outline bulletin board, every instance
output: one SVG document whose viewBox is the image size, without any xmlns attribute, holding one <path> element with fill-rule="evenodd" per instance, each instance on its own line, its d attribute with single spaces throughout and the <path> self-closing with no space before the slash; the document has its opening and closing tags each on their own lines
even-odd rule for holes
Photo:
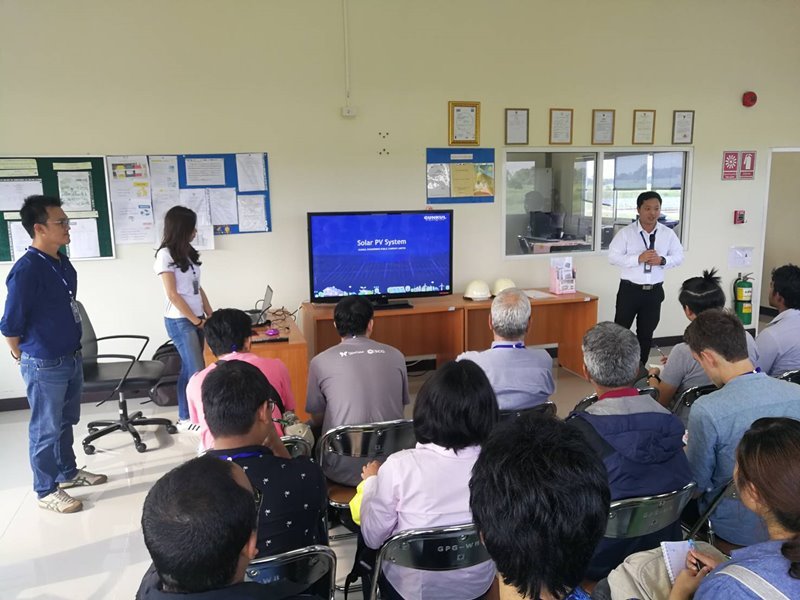
<svg viewBox="0 0 800 600">
<path fill-rule="evenodd" d="M 32 240 L 21 225 L 19 211 L 26 196 L 39 194 L 60 197 L 63 203 L 62 207 L 70 219 L 72 241 L 65 251 L 73 259 L 114 258 L 114 244 L 104 157 L 100 156 L 39 157 L 29 156 L 25 157 L 0 157 L 0 262 L 15 261 Z"/>
<path fill-rule="evenodd" d="M 494 203 L 495 179 L 494 149 L 478 148 L 472 149 L 428 148 L 426 155 L 427 204 L 460 203 Z"/>
<path fill-rule="evenodd" d="M 198 249 L 214 249 L 214 236 L 223 235 L 271 232 L 271 222 L 267 153 L 215 153 L 211 154 L 179 154 L 112 156 L 106 157 L 117 244 L 150 243 L 156 245 L 160 242 L 165 214 L 172 206 L 181 205 L 190 208 L 197 214 L 197 235 L 192 244 Z"/>
</svg>

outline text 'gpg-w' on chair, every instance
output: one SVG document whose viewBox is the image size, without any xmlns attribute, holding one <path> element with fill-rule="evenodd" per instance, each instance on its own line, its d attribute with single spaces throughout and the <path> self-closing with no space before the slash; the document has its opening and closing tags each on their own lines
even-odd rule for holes
<svg viewBox="0 0 800 600">
<path fill-rule="evenodd" d="M 92 441 L 116 431 L 128 432 L 132 437 L 137 451 L 144 452 L 146 447 L 135 427 L 143 425 L 164 425 L 169 433 L 176 433 L 177 429 L 168 418 L 144 418 L 141 410 L 129 415 L 126 396 L 143 397 L 148 395 L 148 390 L 157 384 L 163 373 L 165 365 L 161 361 L 141 360 L 141 356 L 150 338 L 146 336 L 129 334 L 96 337 L 92 324 L 82 304 L 78 302 L 81 315 L 83 332 L 81 341 L 83 358 L 84 383 L 83 390 L 88 393 L 108 392 L 108 397 L 97 405 L 102 404 L 116 395 L 118 399 L 118 418 L 114 420 L 103 420 L 93 421 L 88 424 L 89 435 L 84 438 L 82 443 L 85 454 L 92 454 L 96 451 Z M 142 346 L 137 356 L 123 354 L 98 354 L 98 341 L 123 340 L 142 340 Z"/>
</svg>

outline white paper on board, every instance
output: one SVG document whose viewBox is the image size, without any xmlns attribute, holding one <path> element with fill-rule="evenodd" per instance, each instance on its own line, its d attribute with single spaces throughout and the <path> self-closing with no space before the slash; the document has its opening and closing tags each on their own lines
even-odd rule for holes
<svg viewBox="0 0 800 600">
<path fill-rule="evenodd" d="M 224 159 L 220 158 L 187 158 L 185 161 L 186 173 L 186 185 L 191 186 L 212 186 L 225 185 Z"/>
<path fill-rule="evenodd" d="M 229 225 L 238 224 L 238 219 L 236 195 L 236 188 L 209 188 L 208 192 L 211 214 L 211 218 L 213 225 Z"/>
<path fill-rule="evenodd" d="M 85 211 L 92 210 L 93 206 L 92 199 L 92 190 L 90 177 L 90 173 L 85 171 L 60 171 L 57 173 L 58 179 L 59 196 L 62 201 L 62 207 L 65 212 L 74 211 Z"/>
<path fill-rule="evenodd" d="M 265 199 L 265 195 L 240 195 L 237 197 L 239 220 L 239 232 L 261 232 L 266 231 L 266 220 Z"/>
<path fill-rule="evenodd" d="M 266 178 L 264 154 L 260 153 L 244 153 L 242 154 L 236 154 L 237 173 L 238 183 L 238 192 L 244 192 L 266 191 Z"/>
<path fill-rule="evenodd" d="M 8 221 L 8 230 L 12 255 L 12 260 L 16 261 L 25 253 L 32 242 L 32 240 L 30 236 L 23 226 L 21 221 Z"/>
<path fill-rule="evenodd" d="M 0 180 L 0 212 L 13 211 L 19 211 L 25 198 L 32 195 L 39 195 L 43 194 L 42 184 L 40 179 L 13 179 L 11 180 Z"/>
<path fill-rule="evenodd" d="M 71 258 L 95 258 L 100 256 L 100 252 L 97 223 L 97 219 L 70 219 L 70 243 L 68 246 L 68 253 Z"/>
</svg>

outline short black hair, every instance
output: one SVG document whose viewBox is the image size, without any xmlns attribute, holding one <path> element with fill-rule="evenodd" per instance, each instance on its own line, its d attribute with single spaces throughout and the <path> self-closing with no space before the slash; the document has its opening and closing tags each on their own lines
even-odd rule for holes
<svg viewBox="0 0 800 600">
<path fill-rule="evenodd" d="M 334 312 L 334 323 L 338 332 L 341 337 L 362 335 L 366 332 L 368 325 L 374 314 L 374 310 L 372 305 L 365 297 L 356 295 L 343 298 L 336 304 Z"/>
<path fill-rule="evenodd" d="M 684 340 L 695 354 L 700 354 L 703 350 L 711 349 L 730 362 L 736 362 L 748 358 L 746 334 L 741 321 L 734 315 L 724 309 L 709 309 L 698 315 L 685 330 Z"/>
<path fill-rule="evenodd" d="M 203 328 L 208 345 L 214 355 L 218 356 L 242 350 L 246 341 L 252 334 L 252 323 L 250 317 L 244 312 L 238 309 L 227 308 L 214 311 L 207 321 Z"/>
<path fill-rule="evenodd" d="M 254 495 L 233 480 L 233 463 L 207 455 L 191 460 L 173 469 L 159 479 L 150 490 L 144 501 L 141 523 L 145 543 L 162 583 L 173 592 L 196 593 L 224 587 L 233 582 L 240 555 L 257 524 Z"/>
<path fill-rule="evenodd" d="M 645 201 L 652 199 L 657 199 L 661 206 L 663 202 L 660 194 L 654 191 L 646 191 L 639 194 L 637 198 L 637 210 L 642 206 Z"/>
<path fill-rule="evenodd" d="M 581 582 L 597 544 L 604 535 L 610 503 L 610 495 L 606 469 L 598 455 L 587 445 L 581 432 L 554 417 L 534 414 L 526 414 L 498 425 L 485 444 L 473 469 L 470 485 L 470 504 L 474 521 L 497 568 L 506 583 L 514 586 L 525 598 L 539 598 L 544 588 L 559 599 Z"/>
<path fill-rule="evenodd" d="M 33 240 L 35 234 L 34 229 L 34 224 L 46 224 L 48 216 L 47 207 L 62 207 L 62 202 L 58 197 L 39 195 L 31 195 L 24 199 L 20 212 L 21 221 L 24 228 Z"/>
<path fill-rule="evenodd" d="M 725 294 L 720 285 L 721 278 L 716 275 L 716 268 L 713 268 L 709 271 L 704 269 L 702 277 L 693 277 L 684 281 L 681 287 L 678 299 L 680 303 L 683 307 L 688 307 L 691 312 L 698 315 L 705 310 L 724 307 L 726 302 Z"/>
<path fill-rule="evenodd" d="M 785 306 L 789 309 L 800 309 L 800 267 L 790 263 L 773 269 L 772 276 L 773 291 L 780 295 L 783 299 Z"/>
<path fill-rule="evenodd" d="M 201 393 L 206 422 L 212 435 L 216 437 L 220 436 L 243 435 L 249 432 L 256 420 L 257 411 L 267 401 L 275 401 L 277 393 L 264 374 L 252 364 L 237 360 L 229 360 L 220 362 L 206 376 L 201 387 Z"/>
<path fill-rule="evenodd" d="M 477 364 L 469 360 L 446 362 L 424 383 L 417 395 L 413 411 L 413 421 L 416 440 L 421 443 L 432 443 L 456 451 L 470 446 L 482 444 L 488 437 L 498 419 L 499 412 L 496 396 L 486 375 Z"/>
</svg>

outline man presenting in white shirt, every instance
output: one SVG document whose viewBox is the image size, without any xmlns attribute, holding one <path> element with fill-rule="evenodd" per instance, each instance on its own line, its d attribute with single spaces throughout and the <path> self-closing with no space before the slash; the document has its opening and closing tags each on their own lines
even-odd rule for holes
<svg viewBox="0 0 800 600">
<path fill-rule="evenodd" d="M 646 364 L 652 343 L 653 334 L 659 322 L 661 304 L 664 299 L 663 283 L 665 269 L 680 265 L 683 260 L 683 249 L 675 233 L 669 228 L 657 222 L 661 212 L 662 198 L 657 192 L 649 191 L 640 194 L 637 199 L 638 220 L 622 229 L 614 238 L 609 247 L 609 263 L 621 268 L 621 279 L 616 300 L 615 323 L 630 329 L 635 318 L 637 322 L 636 334 L 641 348 L 641 362 Z"/>
</svg>

